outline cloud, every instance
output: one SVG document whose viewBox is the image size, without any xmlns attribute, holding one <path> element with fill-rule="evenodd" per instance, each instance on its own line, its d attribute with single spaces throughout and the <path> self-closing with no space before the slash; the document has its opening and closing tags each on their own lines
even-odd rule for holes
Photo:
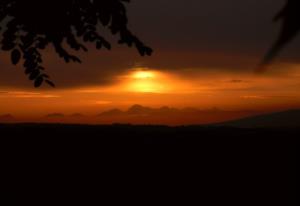
<svg viewBox="0 0 300 206">
<path fill-rule="evenodd" d="M 35 92 L 29 92 L 17 91 L 13 91 L 11 92 L 7 92 L 6 95 L 7 93 L 9 97 L 16 98 L 33 99 L 33 98 L 36 99 L 44 99 L 57 98 L 61 97 L 59 95 L 47 94 Z"/>
<path fill-rule="evenodd" d="M 245 95 L 240 97 L 243 99 L 249 99 L 260 100 L 264 100 L 269 98 L 269 97 L 261 95 Z"/>
<path fill-rule="evenodd" d="M 96 101 L 96 104 L 101 105 L 107 105 L 113 103 L 110 101 L 106 101 L 100 100 L 102 101 Z"/>
<path fill-rule="evenodd" d="M 112 85 L 117 81 L 116 77 L 125 74 L 137 64 L 154 69 L 175 72 L 190 69 L 194 71 L 207 71 L 245 73 L 251 73 L 256 67 L 265 52 L 276 37 L 279 26 L 272 24 L 271 20 L 276 12 L 283 6 L 283 0 L 266 0 L 258 2 L 251 0 L 228 0 L 224 1 L 216 0 L 176 0 L 172 1 L 160 0 L 140 0 L 131 2 L 128 7 L 130 17 L 130 26 L 140 38 L 154 49 L 154 55 L 150 57 L 140 57 L 135 49 L 123 47 L 114 46 L 112 51 L 97 51 L 91 48 L 89 53 L 78 53 L 79 57 L 83 60 L 83 64 L 66 64 L 50 49 L 44 52 L 44 59 L 46 70 L 59 89 L 74 87 L 103 86 Z M 24 70 L 21 65 L 16 67 L 11 65 L 8 53 L 0 53 L 1 65 L 0 86 L 24 88 L 32 88 L 32 82 L 29 82 L 24 74 Z M 291 61 L 299 61 L 299 53 L 300 43 L 299 38 L 282 55 L 281 59 Z M 181 72 L 183 76 L 188 74 Z"/>
<path fill-rule="evenodd" d="M 27 99 L 27 98 L 31 99 L 35 98 L 33 99 L 45 99 L 54 98 L 58 98 L 61 96 L 55 95 L 32 95 L 25 94 L 21 95 L 16 95 L 12 97 L 17 98 L 23 98 Z"/>
<path fill-rule="evenodd" d="M 284 1 L 280 0 L 266 0 L 258 2 L 251 0 L 228 0 L 224 1 L 214 0 L 189 0 L 183 1 L 179 0 L 169 1 L 155 0 L 151 1 L 145 0 L 134 1 L 129 7 L 131 26 L 137 33 L 154 44 L 168 49 L 197 50 L 195 51 L 204 50 L 215 50 L 253 53 L 262 52 L 262 54 L 275 38 L 278 31 L 279 25 L 272 24 L 272 20 L 275 15 L 284 5 Z M 160 31 L 158 32 L 148 32 L 150 31 Z M 155 10 L 155 15 L 152 14 Z"/>
<path fill-rule="evenodd" d="M 0 94 L 4 94 L 5 95 L 1 97 L 10 98 L 16 98 L 33 99 L 45 99 L 58 98 L 61 96 L 57 95 L 42 93 L 33 92 L 19 91 L 9 91 L 7 92 L 0 92 Z"/>
<path fill-rule="evenodd" d="M 231 80 L 228 82 L 233 83 L 244 83 L 246 81 L 242 80 L 234 79 L 235 80 Z"/>
<path fill-rule="evenodd" d="M 296 99 L 297 97 L 298 96 L 279 95 L 245 95 L 240 97 L 243 99 L 250 99 L 259 100 L 274 99 Z"/>
</svg>

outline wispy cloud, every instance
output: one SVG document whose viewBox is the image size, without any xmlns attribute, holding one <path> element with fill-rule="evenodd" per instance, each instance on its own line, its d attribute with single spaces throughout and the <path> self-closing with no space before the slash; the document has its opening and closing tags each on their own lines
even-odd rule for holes
<svg viewBox="0 0 300 206">
<path fill-rule="evenodd" d="M 255 99 L 259 100 L 272 99 L 293 99 L 297 98 L 296 96 L 280 95 L 245 95 L 240 97 L 243 99 Z"/>
<path fill-rule="evenodd" d="M 232 83 L 241 83 L 245 81 L 242 80 L 232 80 L 228 82 Z"/>
<path fill-rule="evenodd" d="M 245 95 L 240 97 L 243 99 L 251 99 L 260 100 L 269 99 L 269 97 L 261 95 Z"/>
<path fill-rule="evenodd" d="M 113 103 L 110 101 L 96 101 L 96 104 L 101 105 L 107 105 Z"/>
<path fill-rule="evenodd" d="M 233 79 L 227 82 L 232 83 L 238 83 L 236 84 L 241 83 L 248 83 L 251 81 L 245 80 L 237 79 Z"/>
<path fill-rule="evenodd" d="M 40 99 L 55 98 L 59 98 L 60 96 L 58 95 L 48 94 L 33 92 L 16 91 L 7 92 L 3 91 L 0 91 L 0 94 L 4 94 L 5 96 L 5 98 L 33 98 Z"/>
<path fill-rule="evenodd" d="M 25 95 L 16 95 L 12 97 L 17 98 L 30 98 L 43 99 L 54 98 L 58 98 L 61 96 L 55 95 L 29 95 L 23 94 Z"/>
</svg>

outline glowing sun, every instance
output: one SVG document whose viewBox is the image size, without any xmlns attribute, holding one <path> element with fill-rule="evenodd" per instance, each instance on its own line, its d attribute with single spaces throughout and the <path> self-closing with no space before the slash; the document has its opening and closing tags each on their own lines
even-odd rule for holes
<svg viewBox="0 0 300 206">
<path fill-rule="evenodd" d="M 155 73 L 150 71 L 135 71 L 137 72 L 133 72 L 132 77 L 136 79 L 148 79 L 153 78 L 155 77 Z"/>
<path fill-rule="evenodd" d="M 159 72 L 147 70 L 139 70 L 132 72 L 129 76 L 129 90 L 134 92 L 149 93 L 159 93 L 163 92 L 165 87 L 161 80 L 162 80 L 163 76 Z"/>
</svg>

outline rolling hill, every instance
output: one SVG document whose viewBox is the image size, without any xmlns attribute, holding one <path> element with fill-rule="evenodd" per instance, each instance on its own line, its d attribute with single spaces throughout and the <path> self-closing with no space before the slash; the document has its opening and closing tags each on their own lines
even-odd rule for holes
<svg viewBox="0 0 300 206">
<path fill-rule="evenodd" d="M 225 122 L 216 125 L 221 126 L 226 126 L 244 128 L 287 128 L 285 127 L 292 128 L 300 128 L 300 110 L 287 110 L 289 111 L 285 111 L 268 114 L 259 115 L 251 117 L 244 118 L 237 120 Z"/>
</svg>

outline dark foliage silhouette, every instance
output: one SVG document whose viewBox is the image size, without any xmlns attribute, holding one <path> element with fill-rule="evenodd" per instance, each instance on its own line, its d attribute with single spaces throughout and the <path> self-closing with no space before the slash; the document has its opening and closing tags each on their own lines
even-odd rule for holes
<svg viewBox="0 0 300 206">
<path fill-rule="evenodd" d="M 146 46 L 128 29 L 127 24 L 128 20 L 124 3 L 131 1 L 129 0 L 65 0 L 56 2 L 43 0 L 44 1 L 26 0 L 0 0 L 0 22 L 6 25 L 1 29 L 4 30 L 2 42 L 2 50 L 11 52 L 11 58 L 12 64 L 17 65 L 23 58 L 24 64 L 25 72 L 29 79 L 34 81 L 34 87 L 40 87 L 44 81 L 54 88 L 54 83 L 50 81 L 49 77 L 44 71 L 42 55 L 41 51 L 51 44 L 53 45 L 57 54 L 67 62 L 82 62 L 78 57 L 70 54 L 65 47 L 68 46 L 72 49 L 78 51 L 80 50 L 87 51 L 86 44 L 93 43 L 97 49 L 105 48 L 111 50 L 111 44 L 101 36 L 101 25 L 110 31 L 112 35 L 119 35 L 119 43 L 136 47 L 141 55 L 151 55 L 152 49 Z"/>
<path fill-rule="evenodd" d="M 274 21 L 276 22 L 278 21 L 282 21 L 282 28 L 278 39 L 267 54 L 266 55 L 262 63 L 264 65 L 268 64 L 274 59 L 287 43 L 289 43 L 298 33 L 300 29 L 300 25 L 299 21 L 300 17 L 300 1 L 298 0 L 287 0 L 287 2 L 284 8 L 275 16 Z"/>
<path fill-rule="evenodd" d="M 45 69 L 42 65 L 42 51 L 50 44 L 52 44 L 57 54 L 67 62 L 82 62 L 79 58 L 71 54 L 67 51 L 66 46 L 70 46 L 71 49 L 78 51 L 80 50 L 87 51 L 86 43 L 93 43 L 97 49 L 105 48 L 111 50 L 111 45 L 101 34 L 101 25 L 108 30 L 114 35 L 119 35 L 119 43 L 136 47 L 141 55 L 151 55 L 152 49 L 145 45 L 128 29 L 127 25 L 128 21 L 124 4 L 131 0 L 66 0 L 53 3 L 53 1 L 17 0 L 0 0 L 0 21 L 4 25 L 2 29 L 4 31 L 0 49 L 11 52 L 11 60 L 12 64 L 17 65 L 23 58 L 24 62 L 25 73 L 34 83 L 35 87 L 39 87 L 45 82 L 54 87 L 54 83 L 49 79 L 50 77 L 45 73 Z M 282 20 L 282 31 L 277 41 L 264 58 L 262 65 L 266 65 L 272 61 L 287 43 L 289 43 L 296 35 L 300 28 L 298 20 L 300 16 L 299 12 L 300 4 L 299 0 L 288 0 L 285 6 L 274 19 L 275 21 Z"/>
</svg>

